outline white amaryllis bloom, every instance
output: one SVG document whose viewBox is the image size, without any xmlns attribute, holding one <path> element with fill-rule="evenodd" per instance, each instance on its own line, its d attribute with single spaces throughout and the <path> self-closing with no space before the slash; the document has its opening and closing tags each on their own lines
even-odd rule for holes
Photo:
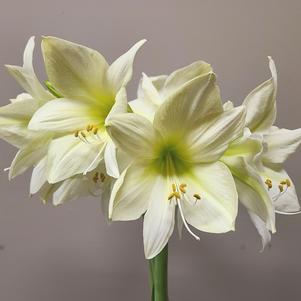
<svg viewBox="0 0 301 301">
<path fill-rule="evenodd" d="M 190 230 L 188 223 L 199 230 L 215 233 L 220 233 L 234 230 L 234 224 L 237 213 L 237 194 L 234 181 L 228 168 L 222 163 L 217 161 L 226 149 L 231 141 L 241 134 L 244 125 L 245 111 L 243 106 L 223 113 L 219 92 L 215 82 L 215 75 L 211 73 L 205 75 L 196 77 L 171 94 L 157 110 L 155 114 L 153 123 L 144 117 L 135 113 L 121 114 L 113 116 L 106 124 L 108 131 L 114 142 L 132 158 L 132 162 L 121 175 L 114 185 L 110 201 L 109 215 L 112 220 L 130 220 L 137 219 L 144 214 L 144 228 L 143 233 L 146 258 L 152 258 L 158 254 L 166 244 L 174 229 L 176 209 L 186 228 L 195 238 L 200 239 Z"/>
<path fill-rule="evenodd" d="M 47 154 L 47 147 L 52 138 L 52 133 L 43 134 L 40 132 L 33 131 L 28 129 L 28 123 L 35 112 L 44 104 L 54 98 L 39 82 L 34 72 L 33 65 L 34 37 L 31 37 L 28 42 L 25 48 L 23 58 L 23 66 L 14 66 L 8 65 L 6 66 L 11 75 L 14 77 L 27 93 L 23 93 L 17 96 L 17 98 L 12 100 L 10 104 L 0 107 L 0 137 L 20 149 L 14 159 L 9 169 L 9 178 L 11 179 L 27 170 L 30 167 L 37 164 Z"/>
<path fill-rule="evenodd" d="M 262 238 L 263 248 L 270 242 L 271 238 L 270 231 L 274 232 L 266 217 L 262 215 L 262 211 L 259 206 L 265 205 L 266 209 L 270 212 L 270 221 L 274 219 L 274 213 L 290 214 L 299 213 L 300 207 L 293 182 L 281 165 L 297 148 L 301 142 L 301 129 L 291 130 L 278 128 L 273 125 L 276 118 L 277 73 L 274 61 L 269 56 L 269 64 L 272 77 L 253 90 L 244 100 L 244 104 L 247 108 L 246 125 L 249 137 L 248 143 L 242 143 L 236 148 L 231 146 L 225 154 L 230 156 L 223 156 L 224 161 L 228 166 L 232 166 L 231 170 L 238 170 L 238 178 L 236 182 L 240 200 L 245 204 L 257 204 L 257 206 L 246 206 L 253 222 Z M 257 182 L 261 181 L 261 186 L 257 185 L 247 185 L 244 176 L 248 173 L 242 173 L 243 169 L 243 165 L 254 175 L 253 179 L 260 177 Z M 246 160 L 244 150 L 248 150 L 253 152 L 252 160 Z M 260 141 L 262 141 L 262 149 L 258 146 Z M 236 158 L 231 159 L 231 155 L 235 154 Z M 269 196 L 270 202 L 265 196 Z M 271 204 L 274 212 L 271 211 Z M 263 185 L 265 193 L 262 188 Z"/>
<path fill-rule="evenodd" d="M 45 133 L 54 131 L 59 137 L 51 141 L 48 149 L 47 172 L 47 179 L 49 183 L 56 183 L 78 174 L 86 174 L 97 167 L 104 158 L 107 174 L 118 178 L 119 172 L 116 160 L 115 147 L 107 134 L 104 126 L 105 120 L 113 114 L 127 111 L 127 104 L 125 86 L 132 77 L 133 61 L 137 50 L 144 44 L 145 40 L 141 40 L 109 66 L 105 59 L 99 52 L 83 46 L 53 37 L 45 37 L 42 42 L 42 48 L 46 69 L 50 84 L 59 98 L 45 104 L 35 113 L 29 124 L 29 129 Z"/>
<path fill-rule="evenodd" d="M 23 66 L 6 66 L 11 75 L 14 77 L 27 93 L 19 94 L 16 99 L 12 99 L 10 104 L 0 107 L 0 137 L 20 149 L 19 150 L 9 169 L 9 178 L 11 179 L 24 172 L 30 167 L 34 167 L 33 170 L 30 185 L 30 195 L 38 193 L 43 201 L 49 201 L 51 198 L 54 205 L 58 205 L 81 196 L 94 195 L 101 196 L 101 200 L 104 207 L 107 207 L 108 201 L 108 196 L 111 190 L 111 186 L 113 182 L 112 178 L 106 175 L 104 167 L 99 166 L 85 176 L 79 175 L 73 177 L 52 185 L 47 182 L 47 156 L 48 146 L 55 134 L 51 132 L 47 133 L 28 129 L 28 124 L 33 115 L 42 105 L 55 98 L 41 85 L 34 72 L 33 65 L 34 37 L 31 37 L 28 42 L 25 48 L 23 58 Z M 107 216 L 107 209 L 103 211 Z"/>
</svg>

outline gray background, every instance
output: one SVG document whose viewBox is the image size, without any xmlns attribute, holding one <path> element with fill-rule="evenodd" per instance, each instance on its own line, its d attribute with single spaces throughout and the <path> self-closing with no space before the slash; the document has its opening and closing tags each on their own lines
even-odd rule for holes
<svg viewBox="0 0 301 301">
<path fill-rule="evenodd" d="M 276 62 L 279 75 L 278 114 L 278 125 L 282 127 L 295 128 L 300 126 L 301 8 L 301 1 L 200 1 L 113 1 L 77 1 L 67 0 L 33 1 L 1 0 L 0 17 L 0 64 L 20 64 L 24 46 L 30 35 L 36 35 L 39 43 L 39 35 L 52 35 L 78 42 L 99 50 L 111 61 L 141 38 L 147 38 L 148 42 L 138 56 L 135 65 L 135 76 L 129 88 L 130 96 L 135 97 L 135 88 L 142 70 L 151 75 L 166 73 L 200 58 L 210 62 L 216 71 L 224 100 L 232 99 L 238 105 L 249 91 L 270 76 L 266 57 L 271 54 Z M 10 182 L 3 171 L 0 175 L 0 301 L 45 301 L 148 300 L 147 267 L 143 255 L 141 222 L 118 223 L 108 226 L 101 215 L 99 201 L 94 199 L 81 199 L 58 208 L 42 205 L 37 198 L 28 199 L 29 173 Z M 223 301 L 300 300 L 301 286 L 301 216 L 277 217 L 278 234 L 274 235 L 272 248 L 260 254 L 260 239 L 245 213 L 241 211 L 238 219 L 236 232 L 223 235 L 211 235 L 201 232 L 201 242 L 195 242 L 187 233 L 181 242 L 174 236 L 170 244 L 170 301 L 190 300 Z M 0 72 L 1 106 L 22 90 L 1 66 Z M 0 142 L 0 169 L 8 167 L 16 151 L 4 142 Z M 287 162 L 287 168 L 296 183 L 301 183 L 300 152 Z M 40 75 L 44 76 L 38 42 L 35 65 Z"/>
</svg>

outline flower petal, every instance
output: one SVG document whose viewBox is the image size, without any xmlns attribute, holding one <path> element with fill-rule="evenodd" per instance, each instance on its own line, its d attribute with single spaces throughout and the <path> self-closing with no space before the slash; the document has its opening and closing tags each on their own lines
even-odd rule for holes
<svg viewBox="0 0 301 301">
<path fill-rule="evenodd" d="M 268 230 L 264 221 L 254 213 L 252 211 L 248 211 L 250 217 L 260 236 L 261 236 L 262 242 L 262 246 L 261 253 L 265 248 L 265 247 L 269 245 L 271 241 L 271 234 L 269 230 Z"/>
<path fill-rule="evenodd" d="M 264 183 L 258 174 L 251 165 L 248 164 L 245 159 L 241 157 L 234 157 L 222 157 L 222 161 L 228 166 L 232 173 L 234 177 L 239 199 L 242 203 L 248 210 L 253 212 L 259 216 L 265 222 L 267 226 L 273 233 L 276 231 L 275 226 L 275 213 L 273 204 L 271 199 L 268 194 Z"/>
<path fill-rule="evenodd" d="M 83 101 L 76 101 L 69 99 L 58 99 L 49 102 L 36 111 L 29 123 L 28 128 L 32 130 L 41 130 L 54 131 L 62 133 L 84 129 L 85 129 L 87 125 L 94 124 L 98 125 L 102 122 L 104 122 L 104 117 L 92 106 Z"/>
<path fill-rule="evenodd" d="M 162 133 L 181 132 L 185 132 L 190 127 L 194 127 L 203 119 L 212 114 L 221 113 L 223 110 L 220 98 L 219 90 L 215 83 L 215 76 L 211 73 L 207 75 L 197 77 L 187 83 L 166 99 L 156 112 L 154 119 L 154 127 Z"/>
<path fill-rule="evenodd" d="M 299 213 L 300 207 L 297 194 L 296 193 L 295 186 L 292 180 L 289 176 L 285 170 L 275 170 L 265 167 L 263 172 L 261 174 L 262 180 L 270 179 L 272 181 L 272 185 L 271 189 L 267 190 L 269 194 L 273 201 L 274 206 L 278 214 L 279 213 Z M 285 185 L 283 186 L 284 192 L 280 194 L 279 187 L 280 182 L 285 180 L 289 178 L 290 188 Z"/>
<path fill-rule="evenodd" d="M 294 153 L 301 142 L 301 129 L 290 130 L 286 129 L 275 129 L 269 133 L 264 135 L 264 141 L 267 145 L 267 151 L 263 155 L 263 162 L 266 164 L 280 164 L 284 162 L 289 156 Z"/>
<path fill-rule="evenodd" d="M 104 160 L 106 168 L 106 171 L 109 176 L 116 178 L 118 178 L 120 174 L 119 175 L 119 170 L 116 155 L 116 147 L 112 140 L 109 140 L 107 144 L 106 145 L 104 152 Z"/>
<path fill-rule="evenodd" d="M 108 83 L 112 88 L 115 92 L 119 91 L 121 87 L 125 86 L 129 82 L 132 77 L 133 69 L 133 63 L 135 56 L 140 47 L 147 41 L 143 39 L 137 43 L 124 54 L 114 61 L 109 67 L 107 71 L 107 81 Z"/>
<path fill-rule="evenodd" d="M 0 136 L 1 138 L 18 147 L 22 146 L 28 142 L 28 139 L 31 134 L 27 128 L 29 120 L 37 108 L 37 101 L 31 98 L 19 99 L 7 105 L 0 107 Z"/>
<path fill-rule="evenodd" d="M 68 135 L 52 140 L 49 147 L 48 154 L 47 170 L 49 183 L 55 183 L 66 179 L 80 173 L 87 172 L 94 169 L 103 158 L 103 156 L 98 154 L 103 151 L 105 145 L 105 141 L 101 141 L 97 144 L 86 143 L 77 138 L 72 135 Z"/>
<path fill-rule="evenodd" d="M 47 180 L 47 174 L 46 170 L 47 162 L 47 156 L 46 156 L 42 158 L 34 168 L 32 172 L 32 174 L 30 182 L 30 194 L 34 194 L 38 192 L 46 182 Z"/>
<path fill-rule="evenodd" d="M 51 83 L 57 91 L 65 97 L 78 99 L 79 98 L 93 101 L 104 98 L 109 91 L 106 91 L 104 85 L 104 75 L 108 67 L 107 63 L 103 56 L 98 52 L 84 46 L 60 39 L 53 37 L 44 37 L 42 43 L 42 50 L 47 74 Z"/>
<path fill-rule="evenodd" d="M 160 75 L 158 76 L 152 76 L 148 77 L 152 84 L 158 92 L 160 95 L 163 91 L 163 88 L 166 80 L 168 76 L 166 75 Z M 137 91 L 137 95 L 139 99 L 143 99 L 144 97 L 144 91 L 143 82 L 144 76 L 141 77 Z"/>
<path fill-rule="evenodd" d="M 166 179 L 158 177 L 153 185 L 151 194 L 147 200 L 149 201 L 149 206 L 147 211 L 144 217 L 143 230 L 144 250 L 146 258 L 150 259 L 154 257 L 160 253 L 167 243 L 174 230 L 175 218 L 175 203 L 168 201 L 168 184 Z"/>
<path fill-rule="evenodd" d="M 226 150 L 228 147 L 229 143 L 236 139 L 240 135 L 242 134 L 245 118 L 245 108 L 241 106 L 214 116 L 205 119 L 201 121 L 198 127 L 197 127 L 189 134 L 188 139 L 193 158 L 197 162 L 210 162 L 218 160 Z"/>
<path fill-rule="evenodd" d="M 243 104 L 247 107 L 246 126 L 253 132 L 262 132 L 268 130 L 273 124 L 276 118 L 276 104 L 277 82 L 277 74 L 275 64 L 271 57 L 269 57 L 269 66 L 273 77 L 263 83 L 253 90 L 245 99 Z"/>
<path fill-rule="evenodd" d="M 228 168 L 222 162 L 217 162 L 210 164 L 199 164 L 194 170 L 193 177 L 184 177 L 182 181 L 188 186 L 185 195 L 185 199 L 181 202 L 185 218 L 189 224 L 202 231 L 213 233 L 222 233 L 233 230 L 237 213 L 238 199 L 234 181 Z M 200 196 L 199 201 L 195 196 L 196 194 Z"/>
<path fill-rule="evenodd" d="M 112 139 L 117 146 L 117 147 L 121 149 L 133 157 L 141 157 L 145 158 L 149 154 L 152 147 L 152 142 L 154 138 L 155 134 L 152 125 L 149 120 L 137 114 L 133 113 L 128 113 L 126 114 L 121 114 L 111 117 L 107 123 L 106 128 Z"/>
<path fill-rule="evenodd" d="M 9 72 L 18 82 L 24 89 L 27 92 L 34 98 L 38 100 L 41 104 L 53 98 L 51 94 L 46 91 L 37 78 L 34 71 L 33 66 L 33 52 L 35 43 L 34 42 L 34 37 L 31 37 L 28 41 L 24 51 L 23 58 L 23 66 L 18 66 L 6 65 Z"/>
<path fill-rule="evenodd" d="M 9 171 L 9 179 L 12 179 L 18 175 L 19 175 L 26 171 L 30 167 L 37 164 L 42 158 L 46 155 L 48 146 L 51 139 L 52 138 L 46 135 L 44 136 L 36 138 L 26 145 L 19 150 L 11 164 Z"/>
<path fill-rule="evenodd" d="M 115 183 L 111 194 L 109 210 L 109 217 L 113 220 L 120 220 L 125 221 L 138 219 L 146 210 L 151 199 L 154 187 L 154 179 L 150 176 L 145 173 L 145 166 L 138 164 L 132 164 L 126 169 L 122 173 Z"/>
<path fill-rule="evenodd" d="M 213 72 L 212 71 L 211 65 L 203 61 L 197 61 L 189 65 L 179 69 L 170 74 L 167 78 L 164 85 L 163 92 L 164 97 L 166 97 L 174 93 L 180 88 L 188 82 L 193 79 L 199 76 L 202 76 Z"/>
</svg>

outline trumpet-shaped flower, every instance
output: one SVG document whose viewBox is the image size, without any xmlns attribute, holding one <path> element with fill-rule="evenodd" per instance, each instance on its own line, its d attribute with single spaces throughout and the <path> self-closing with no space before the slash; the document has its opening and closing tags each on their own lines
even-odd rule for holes
<svg viewBox="0 0 301 301">
<path fill-rule="evenodd" d="M 59 98 L 47 103 L 35 112 L 29 124 L 29 129 L 46 133 L 50 131 L 56 132 L 59 136 L 50 143 L 48 151 L 47 172 L 47 178 L 50 183 L 56 183 L 78 174 L 86 174 L 97 167 L 104 158 L 107 174 L 118 178 L 119 172 L 116 160 L 116 151 L 114 145 L 107 134 L 104 126 L 105 120 L 114 114 L 127 111 L 127 103 L 125 87 L 132 75 L 132 65 L 136 53 L 146 40 L 139 41 L 130 50 L 120 57 L 109 66 L 105 59 L 99 52 L 77 44 L 51 37 L 45 37 L 42 42 L 42 49 L 47 73 L 51 86 Z"/>
<path fill-rule="evenodd" d="M 218 87 L 215 83 L 215 76 L 211 73 L 201 76 L 197 76 L 170 95 L 159 107 L 155 113 L 153 123 L 137 113 L 117 114 L 105 123 L 109 133 L 116 145 L 125 151 L 131 157 L 132 162 L 121 175 L 114 185 L 110 201 L 109 215 L 112 220 L 134 220 L 144 214 L 144 228 L 143 233 L 146 258 L 152 258 L 158 254 L 166 244 L 174 229 L 176 210 L 181 218 L 184 225 L 193 236 L 198 239 L 187 224 L 203 231 L 217 233 L 227 232 L 234 229 L 234 224 L 237 212 L 237 195 L 234 181 L 228 168 L 222 163 L 217 161 L 226 149 L 231 141 L 241 134 L 244 123 L 245 112 L 243 106 L 223 113 Z"/>
<path fill-rule="evenodd" d="M 245 143 L 240 144 L 241 149 L 236 159 L 230 157 L 235 153 L 231 145 L 225 154 L 224 161 L 235 172 L 235 166 L 239 166 L 239 160 L 248 169 L 259 179 L 256 181 L 262 185 L 246 185 L 246 182 L 241 183 L 244 178 L 239 175 L 236 181 L 240 200 L 245 204 L 245 202 L 256 204 L 255 206 L 246 206 L 249 212 L 250 216 L 262 238 L 263 248 L 270 242 L 271 238 L 269 231 L 273 230 L 271 223 L 268 223 L 267 216 L 262 215 L 263 210 L 259 210 L 259 206 L 265 205 L 266 209 L 270 212 L 270 221 L 273 221 L 275 212 L 285 214 L 293 214 L 299 212 L 300 208 L 297 196 L 293 182 L 282 166 L 284 162 L 297 148 L 301 142 L 301 129 L 292 130 L 282 129 L 273 126 L 276 116 L 277 71 L 274 62 L 269 56 L 269 64 L 272 76 L 271 78 L 257 87 L 245 98 L 244 103 L 247 110 L 246 121 L 246 125 L 250 130 L 249 137 L 254 141 L 262 141 L 262 149 L 258 146 L 258 150 L 254 149 L 252 158 L 246 164 L 242 149 L 247 148 Z M 255 171 L 251 166 L 255 167 Z"/>
</svg>

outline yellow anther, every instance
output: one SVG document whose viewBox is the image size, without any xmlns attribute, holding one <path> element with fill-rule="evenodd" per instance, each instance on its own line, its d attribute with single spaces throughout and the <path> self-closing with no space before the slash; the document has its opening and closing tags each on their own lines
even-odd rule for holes
<svg viewBox="0 0 301 301">
<path fill-rule="evenodd" d="M 186 193 L 186 190 L 187 184 L 180 184 L 179 189 L 182 193 Z"/>
<path fill-rule="evenodd" d="M 291 186 L 291 182 L 290 179 L 286 179 L 286 184 L 289 188 Z"/>
<path fill-rule="evenodd" d="M 169 200 L 170 200 L 174 197 L 174 193 L 170 193 L 172 194 L 169 194 L 168 199 Z"/>
<path fill-rule="evenodd" d="M 169 193 L 168 200 L 171 200 L 174 196 L 176 199 L 180 199 L 181 197 L 179 193 L 175 191 L 176 192 L 172 192 L 170 195 Z"/>
<path fill-rule="evenodd" d="M 100 175 L 100 179 L 102 183 L 103 183 L 106 177 L 105 176 L 102 172 Z"/>
<path fill-rule="evenodd" d="M 201 196 L 198 194 L 194 194 L 193 197 L 197 200 L 201 200 Z"/>
<path fill-rule="evenodd" d="M 283 189 L 283 185 L 279 184 L 281 185 L 278 185 L 280 192 L 283 192 L 284 188 Z"/>
<path fill-rule="evenodd" d="M 283 180 L 279 183 L 282 185 L 287 185 L 287 184 L 286 180 Z"/>
<path fill-rule="evenodd" d="M 266 179 L 265 184 L 267 185 L 268 189 L 271 189 L 272 187 L 272 181 L 270 179 Z"/>
<path fill-rule="evenodd" d="M 97 183 L 99 179 L 99 174 L 100 173 L 96 172 L 92 179 L 93 179 L 94 183 Z"/>
<path fill-rule="evenodd" d="M 98 131 L 98 128 L 97 127 L 93 129 L 93 128 L 92 126 L 93 132 L 93 134 L 96 135 Z"/>
<path fill-rule="evenodd" d="M 78 137 L 79 135 L 79 130 L 76 130 L 74 134 L 75 137 Z"/>
<path fill-rule="evenodd" d="M 81 136 L 84 138 L 86 138 L 86 134 L 84 132 L 80 132 Z"/>
<path fill-rule="evenodd" d="M 86 129 L 87 131 L 88 132 L 92 130 L 93 129 L 93 125 L 87 125 Z"/>
<path fill-rule="evenodd" d="M 175 192 L 176 192 L 176 185 L 174 184 L 172 184 L 172 191 Z"/>
</svg>

